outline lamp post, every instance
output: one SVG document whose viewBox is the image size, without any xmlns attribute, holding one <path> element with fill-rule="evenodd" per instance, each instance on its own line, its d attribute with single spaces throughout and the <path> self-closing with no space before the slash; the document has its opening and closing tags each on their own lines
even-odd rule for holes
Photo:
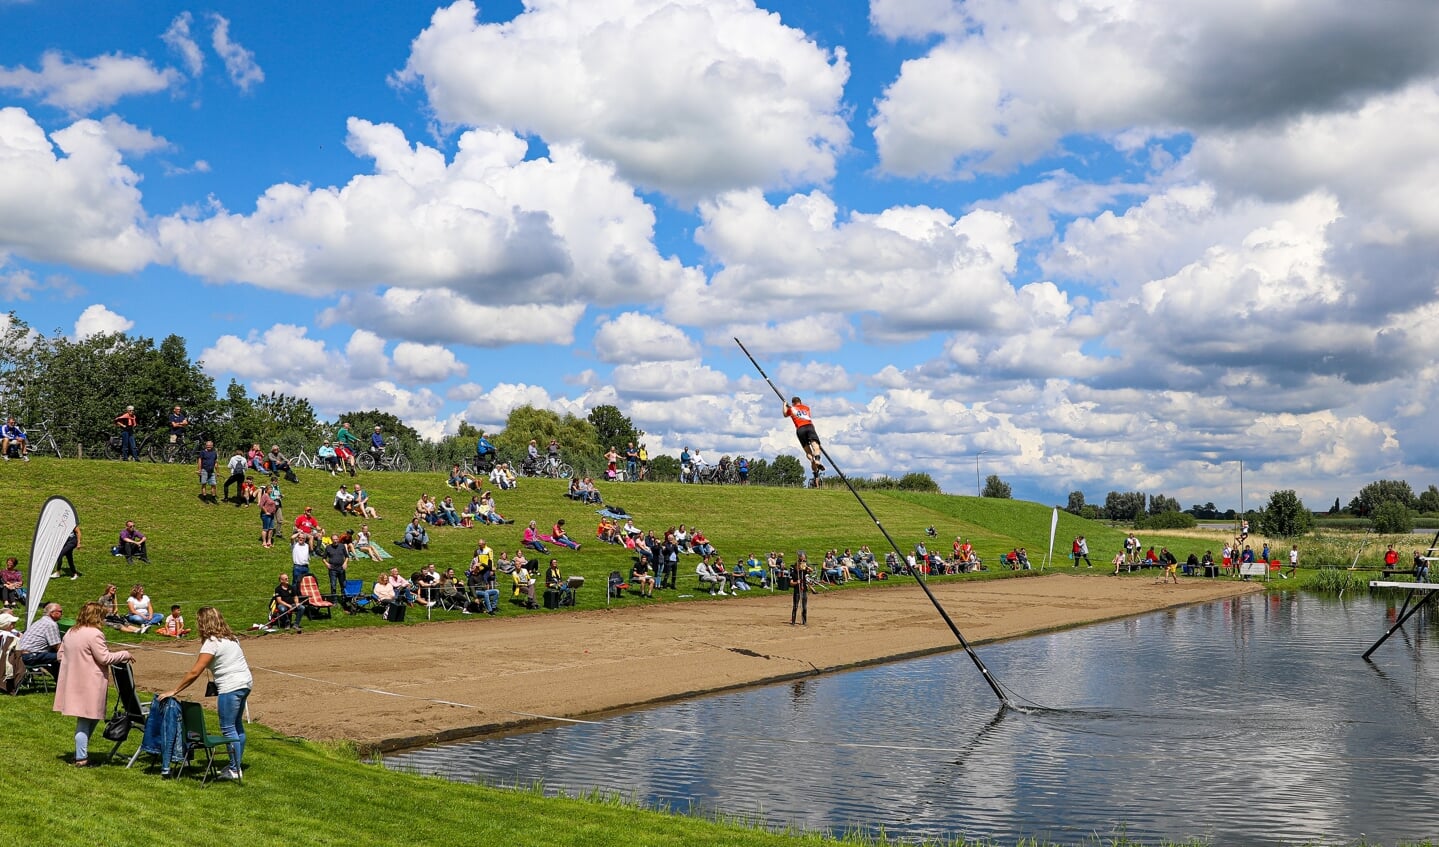
<svg viewBox="0 0 1439 847">
<path fill-rule="evenodd" d="M 976 479 L 976 496 L 978 497 L 982 496 L 982 492 L 980 478 L 980 456 L 988 453 L 990 451 L 984 450 L 975 453 Z"/>
</svg>

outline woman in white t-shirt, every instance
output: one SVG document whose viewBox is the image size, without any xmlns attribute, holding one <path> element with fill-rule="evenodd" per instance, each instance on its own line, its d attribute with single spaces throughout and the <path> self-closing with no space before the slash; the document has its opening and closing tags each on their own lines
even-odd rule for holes
<svg viewBox="0 0 1439 847">
<path fill-rule="evenodd" d="M 128 613 L 127 619 L 130 623 L 142 627 L 142 633 L 148 627 L 162 622 L 163 616 L 153 612 L 153 602 L 147 595 L 142 584 L 134 585 L 127 601 Z"/>
<path fill-rule="evenodd" d="M 197 661 L 173 690 L 158 695 L 162 699 L 176 696 L 190 685 L 208 668 L 218 693 L 217 704 L 221 734 L 229 740 L 229 764 L 219 777 L 223 780 L 237 780 L 241 778 L 243 753 L 246 739 L 242 718 L 253 683 L 253 678 L 238 641 L 219 611 L 212 607 L 204 606 L 196 614 L 201 645 Z"/>
</svg>

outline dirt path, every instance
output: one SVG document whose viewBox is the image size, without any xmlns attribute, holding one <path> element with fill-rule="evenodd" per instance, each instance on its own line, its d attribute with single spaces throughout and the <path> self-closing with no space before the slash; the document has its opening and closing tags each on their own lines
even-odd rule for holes
<svg viewBox="0 0 1439 847">
<path fill-rule="evenodd" d="M 920 590 L 910 584 L 875 589 L 827 592 L 811 597 L 808 627 L 789 626 L 790 595 L 761 591 L 713 601 L 506 618 L 476 617 L 421 625 L 306 632 L 244 639 L 244 648 L 257 680 L 250 704 L 252 718 L 283 732 L 312 739 L 346 738 L 366 746 L 394 748 L 534 722 L 537 716 L 572 717 L 956 647 L 955 640 Z M 1115 618 L 1260 590 L 1261 585 L 1198 578 L 1164 586 L 1149 579 L 1058 574 L 1032 578 L 934 585 L 934 591 L 971 643 L 978 643 Z M 142 685 L 172 685 L 192 663 L 196 645 L 191 641 L 179 652 L 145 648 L 137 657 L 137 677 Z"/>
</svg>

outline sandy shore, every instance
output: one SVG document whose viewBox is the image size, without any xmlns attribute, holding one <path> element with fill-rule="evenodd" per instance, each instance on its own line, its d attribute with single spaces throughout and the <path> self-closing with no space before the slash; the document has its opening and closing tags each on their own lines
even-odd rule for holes
<svg viewBox="0 0 1439 847">
<path fill-rule="evenodd" d="M 349 739 L 364 746 L 390 749 L 537 722 L 541 716 L 572 717 L 959 647 L 920 589 L 909 583 L 864 590 L 831 591 L 811 596 L 808 627 L 789 626 L 790 595 L 763 591 L 698 603 L 671 603 L 621 609 L 492 618 L 484 616 L 421 625 L 306 632 L 244 639 L 244 647 L 256 679 L 250 706 L 252 719 L 292 735 L 315 739 Z M 1057 574 L 1039 577 L 931 586 L 972 644 L 1080 625 L 1261 590 L 1258 584 L 1193 578 L 1175 584 L 1157 584 L 1148 578 Z M 147 645 L 137 656 L 137 678 L 142 686 L 172 685 L 194 661 L 193 640 L 176 651 Z"/>
</svg>

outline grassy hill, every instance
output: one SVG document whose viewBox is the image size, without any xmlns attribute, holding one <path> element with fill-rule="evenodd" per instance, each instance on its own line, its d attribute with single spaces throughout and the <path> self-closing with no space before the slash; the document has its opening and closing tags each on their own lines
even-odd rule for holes
<svg viewBox="0 0 1439 847">
<path fill-rule="evenodd" d="M 179 602 L 191 621 L 197 605 L 214 603 L 237 626 L 263 620 L 277 575 L 290 569 L 288 545 L 261 548 L 258 508 L 201 502 L 193 468 L 164 465 L 36 458 L 28 463 L 0 463 L 0 555 L 18 555 L 29 580 L 28 556 L 38 510 L 49 495 L 65 495 L 76 507 L 85 541 L 75 557 L 83 578 L 52 581 L 45 596 L 70 607 L 98 596 L 108 581 L 118 584 L 122 598 L 134 582 L 142 582 L 160 610 Z M 615 483 L 600 488 L 607 501 L 627 509 L 642 530 L 684 524 L 701 527 L 727 561 L 781 549 L 792 562 L 794 552 L 869 545 L 880 557 L 890 547 L 848 490 Z M 432 528 L 430 551 L 408 551 L 394 545 L 422 492 L 441 497 L 448 492 L 441 474 L 362 473 L 382 520 L 370 522 L 375 539 L 396 556 L 385 565 L 397 565 L 406 576 L 427 562 L 464 571 L 481 537 L 497 551 L 518 549 L 524 523 L 535 518 L 545 530 L 560 517 L 583 547 L 578 553 L 551 545 L 564 573 L 585 575 L 588 585 L 578 594 L 580 607 L 603 606 L 605 578 L 614 569 L 627 574 L 631 558 L 625 549 L 595 540 L 596 510 L 564 498 L 565 482 L 523 479 L 518 490 L 497 493 L 499 511 L 518 522 L 507 527 Z M 865 492 L 866 501 L 904 550 L 922 539 L 944 552 L 956 534 L 969 538 L 989 563 L 1015 545 L 1026 546 L 1038 565 L 1048 540 L 1050 508 L 1027 502 L 893 492 Z M 359 526 L 331 509 L 334 491 L 349 478 L 302 470 L 299 485 L 283 485 L 286 523 L 309 504 L 326 530 Z M 1123 533 L 1061 513 L 1056 558 L 1065 565 L 1069 540 L 1081 531 L 1089 536 L 1096 560 L 1118 545 Z M 127 518 L 148 535 L 152 565 L 130 565 L 108 553 Z M 694 591 L 693 556 L 681 558 L 679 591 L 660 593 L 661 601 Z M 355 560 L 350 573 L 371 583 L 381 566 Z M 340 616 L 326 626 L 376 625 L 374 616 Z M 504 603 L 501 614 L 523 614 L 520 606 Z M 923 530 L 933 524 L 939 537 L 926 540 Z M 312 566 L 325 587 L 323 563 Z M 619 604 L 654 602 L 626 596 Z"/>
</svg>

